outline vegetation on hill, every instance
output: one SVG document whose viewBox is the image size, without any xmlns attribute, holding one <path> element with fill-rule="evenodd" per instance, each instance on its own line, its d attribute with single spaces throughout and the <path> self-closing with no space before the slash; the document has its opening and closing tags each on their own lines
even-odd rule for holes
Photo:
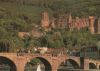
<svg viewBox="0 0 100 71">
<path fill-rule="evenodd" d="M 26 36 L 24 40 L 19 38 L 18 36 L 18 32 L 20 31 L 24 31 L 28 32 L 28 31 L 32 30 L 32 26 L 33 24 L 40 25 L 41 13 L 42 11 L 47 10 L 48 10 L 49 13 L 51 17 L 52 16 L 56 13 L 72 13 L 73 16 L 86 16 L 91 15 L 100 16 L 100 0 L 0 0 L 0 47 L 7 47 L 11 48 L 11 51 L 16 51 L 16 49 L 21 48 L 27 48 L 35 46 L 39 46 L 56 47 L 54 48 L 63 47 L 79 47 L 92 45 L 96 45 L 96 42 L 100 41 L 100 35 L 94 35 L 90 34 L 87 30 L 81 30 L 79 31 L 75 30 L 71 32 L 72 31 L 68 31 L 65 29 L 55 29 L 51 31 L 47 32 L 41 31 L 45 34 L 41 37 L 37 38 L 35 38 L 31 36 L 30 37 Z"/>
<path fill-rule="evenodd" d="M 43 47 L 42 46 L 57 48 L 63 47 L 70 48 L 75 47 L 73 48 L 78 48 L 92 46 L 96 46 L 96 44 L 99 40 L 100 42 L 100 36 L 99 38 L 100 35 L 94 34 L 96 35 L 92 35 L 89 31 L 89 30 L 85 28 L 83 29 L 79 30 L 81 31 L 74 29 L 76 30 L 70 31 L 69 31 L 65 29 L 57 29 L 47 32 L 46 33 L 46 34 L 41 37 L 40 37 L 38 41 L 40 42 L 37 42 L 41 44 L 39 46 Z"/>
<path fill-rule="evenodd" d="M 100 0 L 0 0 L 0 13 L 8 13 L 8 14 L 16 17 L 17 16 L 25 16 L 33 22 L 37 22 L 36 23 L 40 21 L 41 16 L 41 12 L 45 10 L 48 10 L 51 15 L 53 15 L 53 14 L 58 12 L 59 13 L 72 13 L 73 16 L 87 16 L 91 15 L 100 16 Z"/>
</svg>

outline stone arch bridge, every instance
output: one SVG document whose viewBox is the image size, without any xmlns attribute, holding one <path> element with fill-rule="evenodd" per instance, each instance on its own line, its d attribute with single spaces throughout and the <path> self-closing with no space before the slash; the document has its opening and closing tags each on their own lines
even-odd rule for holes
<svg viewBox="0 0 100 71">
<path fill-rule="evenodd" d="M 79 68 L 87 70 L 92 66 L 93 66 L 98 69 L 100 68 L 100 61 L 87 59 L 79 58 L 81 57 L 70 56 L 62 54 L 57 55 L 49 54 L 38 54 L 40 53 L 32 54 L 27 54 L 29 53 L 17 55 L 17 53 L 0 53 L 0 61 L 3 62 L 8 62 L 8 63 L 12 68 L 12 70 L 10 71 L 24 71 L 25 70 L 25 66 L 31 59 L 36 58 L 40 59 L 44 64 L 46 66 L 45 69 L 46 70 L 48 70 L 48 67 L 50 71 L 57 71 L 57 70 L 61 63 L 65 61 L 66 60 L 70 60 L 75 67 L 76 68 L 81 69 Z"/>
</svg>

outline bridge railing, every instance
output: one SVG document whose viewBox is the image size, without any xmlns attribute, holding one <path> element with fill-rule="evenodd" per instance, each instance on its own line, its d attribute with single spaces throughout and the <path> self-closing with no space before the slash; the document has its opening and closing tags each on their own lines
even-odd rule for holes
<svg viewBox="0 0 100 71">
<path fill-rule="evenodd" d="M 16 53 L 0 53 L 1 56 L 8 55 L 12 56 L 16 56 L 18 54 Z"/>
<path fill-rule="evenodd" d="M 73 57 L 73 58 L 77 56 L 72 56 L 71 56 L 67 54 L 60 53 L 56 54 L 58 53 L 46 53 L 42 54 L 38 53 L 0 53 L 1 56 L 7 55 L 12 56 L 30 56 L 34 57 L 33 56 L 38 57 L 42 56 L 40 57 L 59 57 L 63 56 L 61 57 L 67 56 L 72 58 Z"/>
<path fill-rule="evenodd" d="M 46 54 L 34 53 L 19 53 L 18 56 L 36 56 L 34 57 L 39 56 L 53 56 L 50 54 Z"/>
</svg>

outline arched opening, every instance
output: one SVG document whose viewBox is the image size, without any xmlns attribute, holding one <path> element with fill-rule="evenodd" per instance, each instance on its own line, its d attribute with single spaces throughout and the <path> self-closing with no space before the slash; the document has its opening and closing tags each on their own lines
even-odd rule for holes
<svg viewBox="0 0 100 71">
<path fill-rule="evenodd" d="M 45 59 L 40 57 L 36 57 L 38 58 L 35 58 L 31 60 L 28 62 L 27 63 L 25 66 L 25 70 L 23 71 L 37 71 L 37 70 L 40 64 L 40 69 L 43 71 L 51 71 L 51 66 L 49 62 Z"/>
<path fill-rule="evenodd" d="M 89 63 L 89 69 L 97 69 L 96 65 L 93 63 Z"/>
<path fill-rule="evenodd" d="M 59 65 L 61 66 L 59 66 L 57 71 L 65 71 L 78 69 L 80 68 L 78 63 L 75 61 L 71 59 L 67 59 L 69 60 L 66 60 Z"/>
<path fill-rule="evenodd" d="M 11 60 L 5 57 L 0 57 L 0 71 L 17 71 L 16 66 Z"/>
</svg>

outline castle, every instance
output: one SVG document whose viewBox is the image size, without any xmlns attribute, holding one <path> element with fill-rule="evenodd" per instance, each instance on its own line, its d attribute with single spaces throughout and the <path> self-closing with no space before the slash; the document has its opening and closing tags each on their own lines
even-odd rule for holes
<svg viewBox="0 0 100 71">
<path fill-rule="evenodd" d="M 91 34 L 100 34 L 100 18 L 97 18 L 93 16 L 78 18 L 80 17 L 76 17 L 74 20 L 71 15 L 72 14 L 61 14 L 57 15 L 54 19 L 54 16 L 51 20 L 49 17 L 49 15 L 47 11 L 45 11 L 42 13 L 41 22 L 41 27 L 46 31 L 48 31 L 52 29 L 59 28 L 65 28 L 70 30 L 74 30 L 76 28 L 78 30 L 79 30 L 86 27 L 90 30 Z M 26 35 L 30 36 L 31 35 L 35 37 L 39 37 L 43 35 L 42 33 L 35 29 L 34 28 L 33 26 L 33 30 L 30 32 L 19 32 L 18 35 L 19 36 L 22 38 Z"/>
<path fill-rule="evenodd" d="M 82 18 L 76 17 L 74 20 L 71 15 L 72 14 L 60 14 L 56 16 L 58 17 L 54 18 L 54 16 L 50 21 L 49 17 L 48 12 L 44 11 L 42 14 L 41 23 L 42 28 L 46 31 L 50 30 L 52 28 L 66 28 L 70 30 L 73 30 L 75 28 L 79 30 L 82 28 L 88 27 L 91 33 L 93 34 L 98 33 L 99 35 L 100 31 L 100 18 L 97 18 L 93 16 L 89 16 L 88 18 L 84 17 Z"/>
</svg>

